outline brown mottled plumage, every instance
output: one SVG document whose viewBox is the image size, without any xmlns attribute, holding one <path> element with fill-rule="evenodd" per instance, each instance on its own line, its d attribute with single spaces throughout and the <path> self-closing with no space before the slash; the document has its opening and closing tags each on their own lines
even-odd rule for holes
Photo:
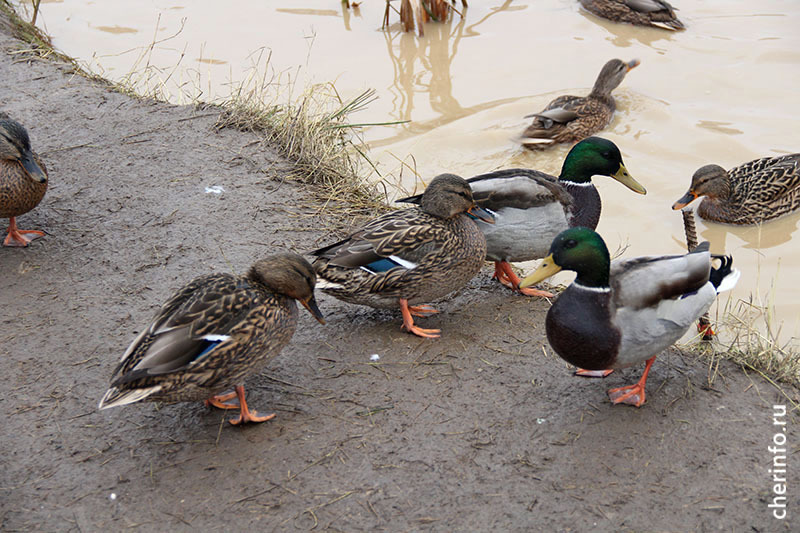
<svg viewBox="0 0 800 533">
<path fill-rule="evenodd" d="M 48 184 L 47 169 L 36 153 L 32 151 L 28 134 L 21 124 L 11 119 L 4 113 L 0 113 L 0 218 L 9 218 L 9 230 L 3 244 L 6 246 L 25 247 L 34 239 L 43 236 L 44 232 L 33 230 L 18 230 L 15 218 L 35 208 L 45 195 Z"/>
<path fill-rule="evenodd" d="M 438 336 L 439 330 L 427 330 L 414 326 L 411 314 L 426 315 L 436 311 L 427 306 L 413 307 L 413 304 L 436 300 L 463 286 L 481 269 L 486 252 L 486 241 L 475 222 L 467 216 L 467 211 L 479 218 L 492 222 L 492 216 L 476 206 L 469 186 L 465 180 L 452 174 L 443 174 L 433 179 L 423 195 L 420 207 L 388 213 L 368 223 L 364 228 L 342 241 L 312 252 L 318 258 L 312 263 L 320 280 L 318 286 L 321 290 L 347 302 L 379 308 L 401 308 L 404 318 L 404 327 L 415 334 L 427 337 Z"/>
<path fill-rule="evenodd" d="M 527 148 L 532 149 L 546 148 L 556 143 L 576 142 L 597 132 L 607 126 L 615 110 L 616 105 L 611 93 L 622 81 L 627 73 L 641 62 L 636 59 L 626 63 L 618 59 L 612 59 L 604 65 L 589 95 L 584 97 L 569 95 L 562 95 L 550 102 L 543 111 L 527 117 L 534 117 L 533 123 L 522 133 L 521 143 Z"/>
<path fill-rule="evenodd" d="M 179 290 L 165 303 L 152 321 L 133 342 L 123 356 L 112 376 L 111 386 L 98 406 L 102 409 L 144 400 L 173 402 L 205 400 L 212 405 L 223 408 L 240 408 L 241 415 L 230 423 L 265 421 L 275 415 L 259 417 L 247 408 L 242 381 L 276 356 L 292 337 L 299 315 L 294 300 L 299 300 L 320 322 L 324 323 L 313 294 L 316 277 L 311 265 L 297 254 L 283 252 L 256 262 L 245 277 L 223 273 L 211 274 L 197 278 Z M 235 395 L 213 396 L 233 385 L 240 405 L 222 403 Z"/>
<path fill-rule="evenodd" d="M 664 0 L 579 0 L 583 7 L 588 11 L 598 16 L 616 22 L 621 22 L 644 26 L 651 26 L 674 31 L 686 29 L 684 25 L 677 17 L 672 6 Z"/>
<path fill-rule="evenodd" d="M 785 156 L 761 158 L 736 167 L 726 172 L 722 167 L 712 164 L 701 167 L 694 173 L 689 190 L 685 195 L 673 204 L 673 209 L 681 209 L 698 197 L 705 196 L 697 210 L 698 215 L 707 220 L 724 223 L 744 225 L 755 224 L 787 214 L 800 207 L 800 153 Z"/>
</svg>

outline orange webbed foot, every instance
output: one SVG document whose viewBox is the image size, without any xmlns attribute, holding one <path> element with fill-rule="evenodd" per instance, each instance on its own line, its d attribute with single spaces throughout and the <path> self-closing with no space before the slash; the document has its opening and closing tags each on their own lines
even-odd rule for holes
<svg viewBox="0 0 800 533">
<path fill-rule="evenodd" d="M 441 330 L 437 329 L 427 329 L 421 328 L 415 325 L 413 319 L 412 314 L 414 310 L 427 309 L 434 309 L 424 305 L 422 306 L 410 307 L 406 299 L 400 298 L 399 300 L 401 311 L 403 318 L 403 323 L 402 328 L 418 336 L 426 338 L 436 338 L 440 337 Z M 420 316 L 427 316 L 425 315 L 417 315 Z"/>
<path fill-rule="evenodd" d="M 259 416 L 256 410 L 250 411 L 246 403 L 244 387 L 242 386 L 235 386 L 235 394 L 239 400 L 240 414 L 238 418 L 228 420 L 233 425 L 238 425 L 250 422 L 255 423 L 265 422 L 276 417 L 275 413 L 263 416 Z"/>
<path fill-rule="evenodd" d="M 204 404 L 208 407 L 212 406 L 221 409 L 239 409 L 240 407 L 238 404 L 226 403 L 227 401 L 232 399 L 237 396 L 236 392 L 232 392 L 227 394 L 221 395 L 215 395 L 204 401 Z"/>
<path fill-rule="evenodd" d="M 7 247 L 27 247 L 32 240 L 44 236 L 44 232 L 36 230 L 12 230 L 10 228 L 8 234 L 2 244 Z"/>
<path fill-rule="evenodd" d="M 613 404 L 623 403 L 639 407 L 645 403 L 645 392 L 644 387 L 638 384 L 611 389 L 608 391 L 608 395 Z"/>
<path fill-rule="evenodd" d="M 591 378 L 604 378 L 614 372 L 614 369 L 598 370 L 589 370 L 578 368 L 575 372 L 576 376 Z"/>
<path fill-rule="evenodd" d="M 495 272 L 493 277 L 514 291 L 527 296 L 536 297 L 552 298 L 554 295 L 550 292 L 530 287 L 521 289 L 519 286 L 521 280 L 513 271 L 509 263 L 503 261 L 499 262 L 495 262 Z"/>
<path fill-rule="evenodd" d="M 645 369 L 640 379 L 636 384 L 612 389 L 608 390 L 608 395 L 614 405 L 621 403 L 632 405 L 639 407 L 645 403 L 645 386 L 650 369 L 655 360 L 655 355 L 652 358 L 648 359 Z"/>
</svg>

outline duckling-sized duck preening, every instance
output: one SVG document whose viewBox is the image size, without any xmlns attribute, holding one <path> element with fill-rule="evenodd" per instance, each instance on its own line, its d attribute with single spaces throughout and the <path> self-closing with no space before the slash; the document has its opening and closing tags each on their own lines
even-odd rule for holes
<svg viewBox="0 0 800 533">
<path fill-rule="evenodd" d="M 675 14 L 675 8 L 664 0 L 580 0 L 581 5 L 588 11 L 600 17 L 616 22 L 628 23 L 636 25 L 656 27 L 673 31 L 686 29 L 684 25 Z"/>
<path fill-rule="evenodd" d="M 589 95 L 584 97 L 569 95 L 562 95 L 550 102 L 543 111 L 525 117 L 534 117 L 532 124 L 523 132 L 521 142 L 527 149 L 542 149 L 557 143 L 576 142 L 599 131 L 608 125 L 616 108 L 616 103 L 611 93 L 622 81 L 628 72 L 641 63 L 637 58 L 626 63 L 619 59 L 612 59 L 604 65 Z"/>
<path fill-rule="evenodd" d="M 318 286 L 321 290 L 343 301 L 378 308 L 391 309 L 399 307 L 403 316 L 403 328 L 421 337 L 440 337 L 440 329 L 422 329 L 415 325 L 412 316 L 426 316 L 438 311 L 427 305 L 416 305 L 438 299 L 463 286 L 481 269 L 486 253 L 486 240 L 471 216 L 492 223 L 493 217 L 475 204 L 469 185 L 463 178 L 452 174 L 442 174 L 432 180 L 422 196 L 419 207 L 390 212 L 370 222 L 348 238 L 312 252 L 317 258 L 312 262 L 319 279 Z"/>
<path fill-rule="evenodd" d="M 656 355 L 677 341 L 699 317 L 707 311 L 719 292 L 733 288 L 740 274 L 732 268 L 732 256 L 711 256 L 708 242 L 702 243 L 687 255 L 649 256 L 618 260 L 611 264 L 608 250 L 601 236 L 589 228 L 577 227 L 562 232 L 552 243 L 549 254 L 535 272 L 523 280 L 522 287 L 541 281 L 563 269 L 577 272 L 577 278 L 555 301 L 546 316 L 546 332 L 550 346 L 566 361 L 583 369 L 598 371 L 623 368 L 647 361 L 643 376 L 635 385 L 612 389 L 607 392 L 613 403 L 626 403 L 640 407 L 645 401 L 645 382 Z M 720 265 L 714 269 L 711 258 L 720 260 Z"/>
<path fill-rule="evenodd" d="M 519 279 L 509 263 L 540 259 L 547 255 L 551 243 L 561 231 L 574 226 L 596 227 L 601 213 L 601 198 L 591 180 L 594 175 L 610 176 L 635 192 L 644 195 L 647 191 L 627 171 L 618 148 L 613 142 L 599 137 L 589 137 L 576 144 L 567 155 L 558 178 L 536 170 L 526 169 L 505 169 L 484 174 L 468 179 L 476 203 L 494 215 L 495 223 L 490 225 L 478 220 L 478 226 L 485 235 L 487 243 L 487 259 L 495 262 L 494 278 L 513 290 L 529 296 L 553 297 L 552 293 L 532 288 L 519 289 Z M 397 201 L 419 204 L 422 194 Z"/>
<path fill-rule="evenodd" d="M 16 217 L 26 213 L 36 207 L 45 195 L 48 184 L 48 174 L 44 164 L 36 153 L 32 151 L 29 137 L 25 128 L 18 122 L 11 119 L 7 114 L 0 112 L 0 218 L 9 218 L 8 233 L 2 244 L 11 247 L 26 247 L 33 240 L 44 235 L 44 232 L 35 230 L 21 230 L 17 228 Z"/>
<path fill-rule="evenodd" d="M 111 385 L 100 402 L 99 408 L 104 409 L 144 400 L 173 402 L 205 400 L 206 404 L 225 409 L 240 409 L 240 416 L 229 423 L 261 422 L 271 419 L 276 415 L 259 416 L 255 410 L 249 410 L 245 400 L 244 379 L 256 372 L 279 353 L 292 337 L 298 320 L 296 299 L 321 323 L 325 324 L 313 294 L 316 278 L 313 268 L 305 259 L 294 253 L 279 253 L 256 262 L 244 277 L 221 273 L 199 277 L 180 289 L 165 303 L 152 321 L 130 345 L 113 373 Z M 235 392 L 219 396 L 218 393 L 234 386 Z M 238 398 L 238 405 L 225 403 L 234 397 Z"/>
<path fill-rule="evenodd" d="M 800 153 L 757 159 L 726 171 L 720 166 L 713 164 L 703 166 L 694 173 L 688 192 L 673 204 L 673 210 L 681 209 L 699 197 L 705 196 L 697 210 L 698 215 L 704 219 L 716 222 L 742 225 L 757 224 L 789 213 L 800 207 Z"/>
</svg>

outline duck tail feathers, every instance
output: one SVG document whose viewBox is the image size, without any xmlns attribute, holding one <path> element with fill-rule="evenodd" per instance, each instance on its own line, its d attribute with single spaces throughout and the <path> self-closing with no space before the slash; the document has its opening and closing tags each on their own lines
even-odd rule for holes
<svg viewBox="0 0 800 533">
<path fill-rule="evenodd" d="M 732 267 L 733 260 L 732 256 L 714 255 L 714 259 L 720 260 L 720 264 L 717 268 L 712 267 L 709 279 L 714 286 L 717 293 L 723 292 L 732 289 L 736 284 L 742 272 Z"/>
<path fill-rule="evenodd" d="M 131 389 L 121 390 L 115 387 L 111 387 L 102 398 L 97 409 L 105 409 L 137 402 L 161 390 L 161 384 L 156 386 L 139 389 Z"/>
</svg>

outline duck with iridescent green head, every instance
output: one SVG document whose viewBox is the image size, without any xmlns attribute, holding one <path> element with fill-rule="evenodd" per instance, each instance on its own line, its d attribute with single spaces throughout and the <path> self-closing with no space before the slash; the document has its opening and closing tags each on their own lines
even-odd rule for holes
<svg viewBox="0 0 800 533">
<path fill-rule="evenodd" d="M 522 281 L 521 288 L 541 281 L 563 269 L 577 272 L 577 277 L 555 301 L 546 316 L 546 332 L 549 343 L 561 358 L 580 368 L 606 375 L 608 370 L 628 367 L 647 361 L 644 373 L 635 385 L 612 389 L 607 392 L 613 403 L 625 403 L 640 407 L 645 401 L 645 384 L 656 355 L 680 339 L 693 323 L 708 310 L 719 292 L 733 288 L 740 274 L 732 267 L 732 258 L 728 256 L 712 256 L 706 241 L 686 255 L 647 256 L 611 261 L 607 247 L 601 236 L 589 228 L 577 227 L 562 232 L 552 243 L 549 254 L 536 271 Z M 712 259 L 719 260 L 719 267 L 712 266 Z"/>
<path fill-rule="evenodd" d="M 546 255 L 553 240 L 561 231 L 574 226 L 596 227 L 601 213 L 600 194 L 592 182 L 593 175 L 609 176 L 639 194 L 645 195 L 647 190 L 628 173 L 618 147 L 611 141 L 598 137 L 589 137 L 576 144 L 566 156 L 558 178 L 537 170 L 527 169 L 506 169 L 487 173 L 467 179 L 476 203 L 494 215 L 494 225 L 478 221 L 478 226 L 485 235 L 487 243 L 487 259 L 495 262 L 494 278 L 513 290 L 529 296 L 553 297 L 551 293 L 531 288 L 519 289 L 519 278 L 508 263 L 541 259 Z M 398 200 L 402 202 L 419 203 L 421 195 Z"/>
</svg>

